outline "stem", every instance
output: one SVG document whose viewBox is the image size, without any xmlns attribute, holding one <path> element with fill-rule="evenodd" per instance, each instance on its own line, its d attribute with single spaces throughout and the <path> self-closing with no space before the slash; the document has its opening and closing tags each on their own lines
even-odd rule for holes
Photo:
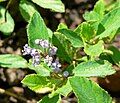
<svg viewBox="0 0 120 103">
<path fill-rule="evenodd" d="M 4 94 L 17 98 L 17 99 L 22 101 L 27 102 L 27 99 L 24 98 L 13 93 L 4 89 L 0 88 L 0 94 Z"/>
<path fill-rule="evenodd" d="M 9 0 L 8 4 L 7 4 L 4 16 L 5 18 L 5 23 L 7 20 L 7 11 L 9 7 L 12 2 L 12 0 Z"/>
<path fill-rule="evenodd" d="M 57 78 L 58 79 L 62 79 L 60 78 L 62 77 L 57 74 L 53 72 L 52 72 L 51 76 Z"/>
</svg>

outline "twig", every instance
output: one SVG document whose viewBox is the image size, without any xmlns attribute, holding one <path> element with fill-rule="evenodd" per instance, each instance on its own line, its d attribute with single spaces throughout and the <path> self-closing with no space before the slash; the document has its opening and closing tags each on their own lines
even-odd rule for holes
<svg viewBox="0 0 120 103">
<path fill-rule="evenodd" d="M 0 88 L 0 94 L 4 94 L 17 98 L 17 99 L 22 101 L 27 102 L 27 99 L 24 98 L 13 93 L 4 89 Z"/>
<path fill-rule="evenodd" d="M 13 0 L 9 0 L 8 4 L 7 4 L 4 16 L 5 18 L 5 23 L 7 20 L 7 11 L 12 1 Z"/>
</svg>

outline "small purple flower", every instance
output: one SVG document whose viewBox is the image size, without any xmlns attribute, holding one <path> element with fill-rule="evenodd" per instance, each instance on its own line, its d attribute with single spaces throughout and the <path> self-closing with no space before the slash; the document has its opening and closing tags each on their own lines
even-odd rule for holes
<svg viewBox="0 0 120 103">
<path fill-rule="evenodd" d="M 23 53 L 23 55 L 29 55 L 30 54 L 32 49 L 27 45 L 29 44 L 25 44 L 25 46 L 24 46 L 22 51 Z"/>
<path fill-rule="evenodd" d="M 58 58 L 54 61 L 56 62 L 53 62 L 51 66 L 54 68 L 60 68 L 61 66 L 60 62 L 59 64 L 59 59 Z"/>
<path fill-rule="evenodd" d="M 37 51 L 35 50 L 37 49 L 32 49 L 30 55 L 33 56 L 35 55 Z"/>
<path fill-rule="evenodd" d="M 69 72 L 68 71 L 64 71 L 63 73 L 63 77 L 68 77 L 69 76 Z"/>
<path fill-rule="evenodd" d="M 33 57 L 32 60 L 33 66 L 36 66 L 40 64 L 40 58 Z"/>
<path fill-rule="evenodd" d="M 60 68 L 61 66 L 60 62 L 59 64 L 55 62 L 53 64 L 52 62 L 52 66 L 51 64 L 52 68 Z"/>
<path fill-rule="evenodd" d="M 36 51 L 32 56 L 33 65 L 35 66 L 40 64 L 40 54 Z"/>
<path fill-rule="evenodd" d="M 49 51 L 49 55 L 52 56 L 56 55 L 57 49 L 57 47 L 53 46 L 51 47 L 50 47 Z"/>
<path fill-rule="evenodd" d="M 60 70 L 61 65 L 62 64 L 60 64 L 58 59 L 56 59 L 55 62 L 52 63 L 51 66 L 54 71 L 54 72 L 59 73 L 57 72 L 61 72 L 61 68 Z"/>
<path fill-rule="evenodd" d="M 58 73 L 62 71 L 60 68 L 55 68 L 52 70 L 56 73 Z"/>
<path fill-rule="evenodd" d="M 52 43 L 51 45 L 48 40 L 40 39 L 36 39 L 35 41 L 35 45 L 36 44 L 42 47 L 43 48 L 47 48 L 48 50 L 47 56 L 44 58 L 44 63 L 45 63 L 54 70 L 54 72 L 58 73 L 61 72 L 61 68 L 60 70 L 61 64 L 59 63 L 59 59 L 57 59 L 53 62 L 54 55 L 56 55 L 57 49 L 57 47 L 53 46 L 52 47 Z M 24 47 L 23 53 L 24 55 L 28 55 L 28 54 L 32 56 L 32 61 L 34 66 L 41 64 L 40 63 L 40 56 L 41 56 L 39 52 L 35 49 L 30 47 L 30 45 L 29 47 L 27 43 Z M 44 53 L 42 56 L 44 57 Z"/>
<path fill-rule="evenodd" d="M 36 39 L 35 42 L 35 44 L 39 45 L 44 48 L 49 48 L 50 45 L 48 40 L 38 39 Z"/>
<path fill-rule="evenodd" d="M 47 55 L 44 60 L 45 63 L 49 66 L 51 66 L 53 59 L 53 58 L 48 55 Z"/>
<path fill-rule="evenodd" d="M 29 44 L 25 44 L 25 46 L 24 46 L 22 51 L 23 53 L 23 55 L 31 55 L 32 57 L 32 61 L 34 66 L 41 64 L 40 63 L 40 56 L 39 52 L 35 49 L 34 49 L 29 46 L 27 45 Z"/>
<path fill-rule="evenodd" d="M 44 40 L 40 42 L 40 45 L 44 48 L 49 48 L 49 44 L 48 40 Z"/>
</svg>

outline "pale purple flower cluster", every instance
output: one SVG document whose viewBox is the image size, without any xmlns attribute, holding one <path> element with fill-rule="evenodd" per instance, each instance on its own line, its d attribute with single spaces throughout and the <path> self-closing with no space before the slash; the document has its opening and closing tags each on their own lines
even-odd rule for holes
<svg viewBox="0 0 120 103">
<path fill-rule="evenodd" d="M 44 62 L 48 65 L 46 66 L 51 66 L 53 59 L 53 57 L 51 57 L 48 55 L 47 55 L 44 60 Z"/>
<path fill-rule="evenodd" d="M 23 53 L 23 55 L 30 55 L 32 51 L 32 48 L 29 47 L 28 44 L 24 44 L 26 45 L 24 46 L 22 51 Z"/>
<path fill-rule="evenodd" d="M 59 73 L 57 72 L 61 72 L 61 68 L 60 70 L 61 64 L 60 65 L 59 61 L 58 57 L 56 60 L 53 60 L 53 57 L 52 57 L 48 55 L 47 55 L 44 60 L 44 61 L 47 65 L 48 66 L 52 68 L 54 72 Z"/>
<path fill-rule="evenodd" d="M 51 66 L 54 71 L 54 72 L 58 73 L 61 72 L 61 68 L 60 70 L 61 64 L 59 63 L 59 59 L 57 58 L 51 65 Z"/>
<path fill-rule="evenodd" d="M 40 63 L 40 56 L 39 52 L 35 49 L 34 49 L 29 46 L 27 45 L 29 44 L 25 44 L 25 46 L 24 46 L 22 51 L 23 53 L 23 55 L 31 55 L 32 57 L 32 62 L 34 66 L 41 64 Z"/>
<path fill-rule="evenodd" d="M 23 55 L 31 55 L 32 57 L 32 62 L 34 66 L 41 64 L 40 63 L 41 56 L 44 58 L 44 63 L 48 64 L 46 65 L 52 68 L 55 73 L 59 73 L 63 70 L 61 70 L 61 65 L 58 58 L 55 57 L 57 51 L 57 47 L 56 47 L 51 44 L 50 44 L 48 40 L 38 39 L 36 39 L 35 41 L 35 45 L 36 44 L 40 46 L 45 49 L 47 49 L 47 55 L 45 54 L 46 55 L 40 55 L 40 54 L 37 50 L 32 48 L 26 44 L 25 45 L 23 48 L 22 53 L 23 51 Z M 69 75 L 70 74 L 66 71 L 64 71 L 62 75 L 64 76 L 62 77 L 68 77 Z"/>
<path fill-rule="evenodd" d="M 35 40 L 35 44 L 36 44 L 42 47 L 43 48 L 48 48 L 49 49 L 48 54 L 49 56 L 53 56 L 56 55 L 57 49 L 57 47 L 51 45 L 48 40 L 38 39 Z"/>
<path fill-rule="evenodd" d="M 48 55 L 45 57 L 44 62 L 44 63 L 48 64 L 46 65 L 50 67 L 54 70 L 53 71 L 57 73 L 61 71 L 60 66 L 61 68 L 61 63 L 60 65 L 58 57 L 55 61 L 53 58 L 55 54 L 56 56 L 57 48 L 58 47 L 52 46 L 53 45 L 49 43 L 48 40 L 38 39 L 36 39 L 35 41 L 35 45 L 36 44 L 44 48 L 47 48 L 48 50 Z"/>
<path fill-rule="evenodd" d="M 40 63 L 40 55 L 38 51 L 37 52 L 36 50 L 32 56 L 32 61 L 34 66 L 41 64 Z"/>
<path fill-rule="evenodd" d="M 38 39 L 36 39 L 35 42 L 35 44 L 39 45 L 44 48 L 49 48 L 50 45 L 48 40 Z"/>
</svg>

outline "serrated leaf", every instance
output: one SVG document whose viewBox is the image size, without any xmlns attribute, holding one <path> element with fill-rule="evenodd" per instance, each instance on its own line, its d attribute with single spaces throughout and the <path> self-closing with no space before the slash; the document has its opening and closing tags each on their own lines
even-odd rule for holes
<svg viewBox="0 0 120 103">
<path fill-rule="evenodd" d="M 51 78 L 46 76 L 42 76 L 38 74 L 32 74 L 25 76 L 25 77 L 22 81 L 23 84 L 27 86 L 29 87 L 27 88 L 29 88 L 37 93 L 47 93 L 53 91 L 56 85 L 58 85 L 62 83 L 62 80 L 53 78 L 51 76 Z"/>
<path fill-rule="evenodd" d="M 51 29 L 47 28 L 48 32 L 49 38 L 52 39 L 53 33 L 53 31 Z"/>
<path fill-rule="evenodd" d="M 120 27 L 120 15 L 119 17 L 120 13 L 120 7 L 117 8 L 107 13 L 103 19 L 100 23 L 105 27 L 105 29 L 101 34 L 96 37 L 97 38 L 101 39 L 107 37 L 111 36 L 111 33 L 115 32 L 114 35 L 115 35 L 117 31 Z"/>
<path fill-rule="evenodd" d="M 47 96 L 43 97 L 39 102 L 36 103 L 48 103 L 49 100 L 49 103 L 61 103 L 61 97 L 58 95 L 57 95 L 55 96 L 51 98 L 50 98 Z"/>
<path fill-rule="evenodd" d="M 4 9 L 1 5 L 0 7 L 0 30 L 3 34 L 8 35 L 9 35 L 13 32 L 14 28 L 14 21 L 8 11 L 7 10 L 6 17 L 6 22 L 5 19 L 5 7 Z"/>
<path fill-rule="evenodd" d="M 109 11 L 113 10 L 115 8 L 120 7 L 120 1 L 118 0 L 114 1 L 110 1 L 106 6 L 106 10 Z"/>
<path fill-rule="evenodd" d="M 85 45 L 84 50 L 86 54 L 92 56 L 90 57 L 95 57 L 100 55 L 104 50 L 104 48 L 103 41 L 101 40 L 99 41 L 98 42 L 98 43 L 93 45 L 87 44 Z"/>
<path fill-rule="evenodd" d="M 72 51 L 71 45 L 67 40 L 64 35 L 60 34 L 62 33 L 55 32 L 52 39 L 53 44 L 58 48 L 57 52 L 57 56 L 62 59 L 68 62 L 71 62 L 72 61 L 72 57 L 71 52 L 73 52 L 73 49 Z"/>
<path fill-rule="evenodd" d="M 53 70 L 48 67 L 43 63 L 41 63 L 37 66 L 33 66 L 31 62 L 30 62 L 28 66 L 28 68 L 33 70 L 38 74 L 41 76 L 50 76 L 50 72 Z"/>
<path fill-rule="evenodd" d="M 46 0 L 48 1 L 44 0 L 32 0 L 33 2 L 44 8 L 50 9 L 57 12 L 65 12 L 65 8 L 63 2 L 62 4 L 61 0 Z"/>
<path fill-rule="evenodd" d="M 103 0 L 98 0 L 98 1 L 95 5 L 93 11 L 89 12 L 86 12 L 83 16 L 85 20 L 89 22 L 94 29 L 94 30 L 98 31 L 98 27 L 101 20 L 103 19 L 105 11 L 105 4 Z M 99 30 L 101 30 L 100 28 Z"/>
<path fill-rule="evenodd" d="M 78 99 L 78 103 L 112 103 L 112 99 L 109 94 L 95 83 L 90 80 L 86 79 L 88 78 L 78 77 L 71 77 L 73 78 L 69 78 L 70 83 L 73 90 L 73 91 L 77 97 Z"/>
<path fill-rule="evenodd" d="M 4 67 L 13 68 L 27 68 L 27 61 L 25 59 L 18 55 L 8 54 L 1 54 L 0 57 L 0 66 Z"/>
<path fill-rule="evenodd" d="M 120 52 L 116 47 L 112 46 L 111 45 L 108 49 L 112 51 L 113 53 L 113 55 L 110 55 L 110 56 L 116 65 L 120 66 Z"/>
<path fill-rule="evenodd" d="M 95 36 L 95 34 L 93 29 L 90 24 L 86 23 L 88 22 L 83 22 L 81 25 L 81 30 L 80 34 L 83 39 L 88 42 L 89 41 Z"/>
<path fill-rule="evenodd" d="M 81 36 L 79 36 L 73 31 L 69 29 L 59 29 L 58 32 L 59 32 L 67 37 L 67 38 L 71 43 L 73 47 L 83 47 L 83 43 L 81 38 L 79 37 Z"/>
<path fill-rule="evenodd" d="M 81 29 L 81 24 L 80 24 L 75 28 L 74 32 L 75 32 L 79 35 L 80 35 Z"/>
<path fill-rule="evenodd" d="M 34 4 L 31 4 L 33 3 L 26 1 L 28 0 L 21 0 L 19 6 L 20 11 L 23 17 L 26 21 L 29 21 L 32 16 L 35 12 L 37 12 L 36 8 L 35 8 Z"/>
<path fill-rule="evenodd" d="M 29 23 L 27 28 L 28 42 L 30 46 L 30 47 L 43 50 L 43 49 L 39 47 L 41 46 L 36 45 L 35 42 L 36 39 L 44 39 L 48 40 L 49 38 L 49 36 L 47 28 L 42 18 L 38 12 L 35 12 L 32 17 Z"/>
<path fill-rule="evenodd" d="M 57 30 L 62 29 L 68 29 L 67 25 L 63 23 L 60 23 L 58 26 Z"/>
<path fill-rule="evenodd" d="M 93 11 L 89 12 L 86 12 L 83 16 L 86 21 L 98 21 L 102 19 L 104 15 L 105 9 L 105 4 L 103 0 L 99 0 L 95 5 Z"/>
<path fill-rule="evenodd" d="M 29 87 L 29 88 L 37 93 L 45 93 L 49 92 L 53 90 L 53 89 L 52 85 L 50 88 L 50 84 L 49 86 L 50 82 L 49 79 L 46 77 L 41 76 L 37 74 L 32 74 L 25 76 L 25 77 L 22 81 L 23 84 Z"/>
<path fill-rule="evenodd" d="M 94 11 L 100 15 L 101 16 L 103 16 L 105 11 L 105 4 L 104 0 L 100 0 L 95 4 L 94 9 Z"/>
<path fill-rule="evenodd" d="M 99 60 L 97 61 L 90 61 L 81 63 L 77 65 L 73 71 L 73 72 L 75 75 L 76 76 L 86 77 L 97 76 L 103 77 L 104 76 L 110 75 L 115 73 L 115 71 L 112 67 L 111 63 L 107 62 L 108 61 Z"/>
<path fill-rule="evenodd" d="M 54 91 L 48 96 L 53 97 L 59 94 L 64 96 L 67 97 L 68 95 L 72 90 L 71 85 L 70 87 L 69 79 L 66 84 Z"/>
</svg>

